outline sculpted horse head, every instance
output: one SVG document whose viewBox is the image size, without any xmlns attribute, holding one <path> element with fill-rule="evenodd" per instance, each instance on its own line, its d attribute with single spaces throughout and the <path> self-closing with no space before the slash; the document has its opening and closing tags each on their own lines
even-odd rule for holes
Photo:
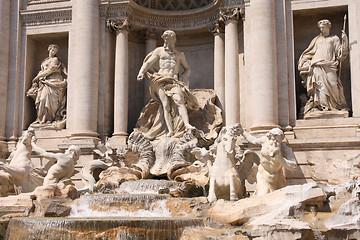
<svg viewBox="0 0 360 240">
<path fill-rule="evenodd" d="M 34 135 L 34 129 L 30 128 L 26 131 L 24 131 L 17 144 L 16 147 L 10 155 L 8 159 L 9 163 L 0 163 L 0 169 L 9 176 L 8 179 L 10 179 L 12 183 L 17 194 L 24 192 L 30 192 L 34 190 L 42 180 L 41 176 L 37 176 L 34 170 L 35 168 L 31 160 L 31 150 L 32 152 L 31 142 Z M 8 186 L 8 181 L 6 176 L 3 176 L 0 180 L 4 186 Z"/>
<path fill-rule="evenodd" d="M 243 197 L 245 190 L 245 186 L 243 183 L 243 179 L 240 179 L 236 164 L 239 159 L 239 155 L 240 149 L 236 144 L 237 138 L 240 134 L 242 129 L 240 124 L 235 124 L 235 125 L 223 127 L 218 137 L 213 146 L 210 147 L 210 151 L 215 155 L 215 159 L 212 166 L 210 170 L 210 184 L 208 200 L 212 202 L 219 198 L 231 200 L 236 200 Z"/>
<path fill-rule="evenodd" d="M 224 152 L 227 157 L 234 158 L 236 153 L 235 151 L 237 138 L 240 134 L 241 126 L 240 124 L 235 124 L 235 125 L 223 127 L 219 134 L 214 146 L 213 149 L 216 148 L 217 150 L 217 154 L 222 154 L 218 151 L 224 151 Z"/>
</svg>

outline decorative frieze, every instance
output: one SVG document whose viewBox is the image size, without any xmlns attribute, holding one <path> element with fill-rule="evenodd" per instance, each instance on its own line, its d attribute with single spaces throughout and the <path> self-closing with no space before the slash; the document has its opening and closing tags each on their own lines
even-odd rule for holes
<svg viewBox="0 0 360 240">
<path fill-rule="evenodd" d="M 138 23 L 143 26 L 150 26 L 156 28 L 184 29 L 197 28 L 205 27 L 218 19 L 218 13 L 210 14 L 204 18 L 200 17 L 194 17 L 192 18 L 175 16 L 173 17 L 168 17 L 164 18 L 160 16 L 143 14 L 135 15 L 130 16 L 131 20 Z"/>
</svg>

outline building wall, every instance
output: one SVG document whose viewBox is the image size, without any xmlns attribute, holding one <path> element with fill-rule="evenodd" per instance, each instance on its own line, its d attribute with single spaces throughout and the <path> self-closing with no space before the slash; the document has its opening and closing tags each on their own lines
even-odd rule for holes
<svg viewBox="0 0 360 240">
<path fill-rule="evenodd" d="M 360 107 L 358 93 L 360 89 L 359 77 L 360 73 L 360 49 L 358 45 L 360 41 L 360 2 L 356 0 L 274 0 L 276 5 L 276 28 L 275 32 L 276 42 L 277 80 L 278 91 L 277 96 L 277 123 L 285 132 L 289 144 L 294 150 L 300 164 L 299 171 L 288 175 L 294 182 L 326 179 L 326 173 L 317 179 L 315 175 L 322 165 L 332 162 L 348 163 L 350 158 L 356 161 L 360 143 L 359 127 L 360 121 Z M 5 140 L 9 149 L 0 150 L 6 155 L 20 135 L 36 117 L 33 101 L 25 96 L 33 78 L 39 70 L 41 62 L 47 55 L 47 47 L 51 42 L 60 45 L 59 56 L 68 69 L 72 66 L 77 43 L 72 40 L 75 33 L 71 33 L 71 16 L 72 1 L 52 1 L 42 0 L 37 4 L 25 1 L 11 1 L 9 48 L 9 59 L 7 69 L 1 69 L 8 72 L 6 108 L 6 123 L 0 122 L 5 130 Z M 299 96 L 305 92 L 298 73 L 297 64 L 300 55 L 319 31 L 316 25 L 319 19 L 327 18 L 333 23 L 332 32 L 340 36 L 345 13 L 348 17 L 346 27 L 350 43 L 350 54 L 348 60 L 343 64 L 342 77 L 347 102 L 351 109 L 351 118 L 331 121 L 307 121 L 298 119 L 299 103 Z M 98 117 L 97 128 L 100 140 L 111 138 L 114 131 L 114 100 L 115 35 L 106 28 L 106 19 L 122 18 L 127 10 L 120 4 L 117 10 L 107 8 L 106 1 L 100 1 L 100 38 L 99 107 L 93 111 Z M 190 78 L 190 88 L 214 88 L 214 35 L 207 30 L 216 20 L 215 15 L 207 18 L 199 25 L 192 25 L 188 18 L 184 24 L 174 28 L 178 35 L 177 48 L 184 52 L 192 70 Z M 261 61 L 262 56 L 255 56 L 252 52 L 252 40 L 258 30 L 251 27 L 251 10 L 252 2 L 257 0 L 245 1 L 245 18 L 238 24 L 240 93 L 239 107 L 241 124 L 246 128 L 250 127 L 254 119 L 252 105 L 253 93 L 250 69 L 253 61 Z M 137 82 L 136 77 L 146 54 L 144 31 L 155 26 L 158 32 L 162 32 L 165 27 L 137 21 L 130 30 L 129 41 L 129 65 L 128 134 L 135 127 L 136 121 L 145 103 L 146 88 L 143 82 Z M 61 131 L 37 133 L 40 145 L 49 150 L 59 151 L 58 145 L 69 139 L 69 132 L 65 129 Z M 204 8 L 192 12 L 189 16 L 193 17 L 209 10 Z M 162 46 L 162 39 L 158 35 L 157 46 Z M 77 81 L 69 74 L 69 81 Z M 128 16 L 131 21 L 132 14 L 128 9 Z M 67 102 L 75 101 L 68 96 Z M 333 169 L 327 173 L 332 174 Z"/>
</svg>

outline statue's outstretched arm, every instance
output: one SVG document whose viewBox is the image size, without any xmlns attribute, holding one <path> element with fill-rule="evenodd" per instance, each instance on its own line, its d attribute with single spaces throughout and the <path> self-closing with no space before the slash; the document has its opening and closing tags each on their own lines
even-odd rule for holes
<svg viewBox="0 0 360 240">
<path fill-rule="evenodd" d="M 46 152 L 45 150 L 38 146 L 33 142 L 32 143 L 31 142 L 32 146 L 33 151 L 34 151 L 41 156 L 46 158 L 52 161 L 57 161 L 57 154 L 49 152 Z"/>
<path fill-rule="evenodd" d="M 255 137 L 249 133 L 244 130 L 243 130 L 241 134 L 246 140 L 252 144 L 260 145 L 264 143 L 267 139 L 267 137 L 263 136 L 265 137 L 257 138 Z"/>
</svg>

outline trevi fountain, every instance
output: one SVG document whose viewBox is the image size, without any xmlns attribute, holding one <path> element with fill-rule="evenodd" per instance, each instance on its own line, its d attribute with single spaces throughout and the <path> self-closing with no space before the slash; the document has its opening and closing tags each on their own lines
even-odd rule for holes
<svg viewBox="0 0 360 240">
<path fill-rule="evenodd" d="M 305 240 L 360 239 L 360 49 L 360 1 L 355 0 L 8 0 L 3 0 L 0 5 L 0 239 L 16 240 L 35 239 L 61 239 L 216 240 L 221 239 L 278 240 Z"/>
</svg>

